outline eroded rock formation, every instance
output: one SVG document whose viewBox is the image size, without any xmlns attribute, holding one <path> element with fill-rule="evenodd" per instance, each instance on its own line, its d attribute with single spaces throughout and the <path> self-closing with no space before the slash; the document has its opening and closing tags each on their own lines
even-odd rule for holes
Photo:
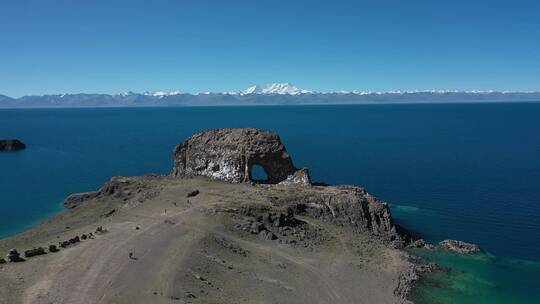
<svg viewBox="0 0 540 304">
<path fill-rule="evenodd" d="M 207 131 L 192 136 L 174 149 L 175 162 L 172 174 L 172 178 L 179 177 L 205 176 L 235 183 L 253 181 L 251 169 L 255 165 L 261 165 L 267 173 L 268 179 L 264 186 L 259 187 L 261 196 L 267 196 L 269 206 L 293 210 L 294 214 L 310 216 L 345 225 L 352 226 L 381 237 L 398 246 L 403 246 L 406 237 L 394 223 L 388 205 L 384 202 L 372 196 L 361 187 L 349 186 L 334 186 L 312 185 L 307 169 L 296 169 L 285 147 L 276 134 L 251 128 L 245 129 L 219 129 Z M 74 208 L 86 200 L 110 197 L 126 200 L 145 194 L 144 188 L 148 187 L 147 177 L 114 177 L 98 191 L 71 195 L 64 203 L 67 208 Z M 195 190 L 186 195 L 189 197 L 194 196 L 199 192 Z M 163 176 L 155 178 L 170 178 Z M 267 195 L 273 193 L 272 197 Z"/>
<path fill-rule="evenodd" d="M 285 147 L 277 134 L 252 128 L 243 129 L 218 129 L 206 131 L 193 136 L 176 147 L 174 151 L 175 162 L 172 174 L 175 177 L 206 176 L 235 183 L 253 181 L 252 171 L 253 165 L 261 165 L 268 177 L 267 183 L 271 184 L 292 185 L 311 185 L 308 169 L 296 169 Z M 317 186 L 297 188 L 290 192 L 286 191 L 274 199 L 273 203 L 295 209 L 295 213 L 308 215 L 347 225 L 351 225 L 401 244 L 403 240 L 400 236 L 393 221 L 387 204 L 368 194 L 363 188 L 351 186 Z"/>
<path fill-rule="evenodd" d="M 0 151 L 12 151 L 21 150 L 26 148 L 26 145 L 24 144 L 20 141 L 16 139 L 12 140 L 0 140 Z"/>
<path fill-rule="evenodd" d="M 277 134 L 253 128 L 239 128 L 237 129 L 214 129 L 197 134 L 180 144 L 174 150 L 174 157 L 175 161 L 172 175 L 176 177 L 204 176 L 236 183 L 254 181 L 252 170 L 254 165 L 260 165 L 264 170 L 267 176 L 266 182 L 274 184 L 282 182 L 309 184 L 309 176 L 306 170 L 299 170 L 294 167 L 292 160 Z"/>
</svg>

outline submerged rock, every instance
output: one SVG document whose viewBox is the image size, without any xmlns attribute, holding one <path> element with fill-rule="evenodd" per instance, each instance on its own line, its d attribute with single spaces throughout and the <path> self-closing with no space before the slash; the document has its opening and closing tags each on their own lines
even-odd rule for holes
<svg viewBox="0 0 540 304">
<path fill-rule="evenodd" d="M 481 252 L 481 250 L 479 246 L 475 244 L 467 243 L 462 241 L 454 240 L 445 240 L 441 242 L 440 241 L 439 245 L 441 248 L 454 252 L 462 254 L 473 254 Z"/>
<path fill-rule="evenodd" d="M 435 246 L 430 243 L 427 242 L 423 239 L 418 239 L 408 245 L 408 247 L 413 248 L 421 248 L 429 250 L 434 250 L 435 248 Z"/>
<path fill-rule="evenodd" d="M 258 165 L 262 167 L 267 175 L 265 182 L 275 184 L 288 180 L 305 184 L 309 184 L 309 178 L 306 171 L 298 172 L 278 135 L 274 133 L 253 128 L 240 128 L 236 129 L 215 129 L 196 134 L 174 148 L 174 167 L 171 176 L 178 177 L 205 176 L 236 183 L 254 181 L 252 173 L 253 166 Z"/>
<path fill-rule="evenodd" d="M 14 140 L 0 140 L 0 151 L 14 151 L 21 150 L 26 148 L 26 145 L 21 142 L 21 141 L 17 139 L 12 139 Z"/>
</svg>

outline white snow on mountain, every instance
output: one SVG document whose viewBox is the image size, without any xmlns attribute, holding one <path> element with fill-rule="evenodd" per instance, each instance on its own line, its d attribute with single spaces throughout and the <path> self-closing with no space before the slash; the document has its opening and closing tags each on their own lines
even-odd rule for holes
<svg viewBox="0 0 540 304">
<path fill-rule="evenodd" d="M 158 97 L 161 98 L 167 96 L 172 96 L 182 94 L 182 92 L 180 91 L 165 92 L 161 91 L 156 91 L 158 92 L 147 92 L 143 93 L 143 95 L 150 96 Z"/>
<path fill-rule="evenodd" d="M 238 93 L 241 95 L 256 94 L 275 94 L 286 95 L 284 94 L 293 95 L 304 94 L 309 93 L 313 93 L 313 91 L 298 88 L 289 83 L 274 83 L 263 86 L 255 85 L 250 87 Z"/>
</svg>

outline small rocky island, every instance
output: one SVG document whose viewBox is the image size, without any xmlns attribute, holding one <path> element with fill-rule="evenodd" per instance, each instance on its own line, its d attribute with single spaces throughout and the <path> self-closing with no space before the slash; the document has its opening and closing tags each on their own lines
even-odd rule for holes
<svg viewBox="0 0 540 304">
<path fill-rule="evenodd" d="M 430 271 L 434 267 L 413 265 L 404 246 L 458 249 L 468 253 L 474 249 L 465 243 L 447 242 L 442 246 L 435 247 L 420 240 L 412 242 L 406 232 L 394 223 L 388 205 L 358 186 L 342 185 L 333 186 L 312 182 L 307 169 L 297 169 L 278 135 L 257 128 L 209 130 L 195 135 L 176 146 L 173 152 L 174 166 L 170 175 L 149 175 L 134 177 L 114 177 L 97 191 L 70 195 L 64 202 L 67 210 L 28 231 L 0 241 L 0 250 L 7 253 L 6 259 L 0 259 L 0 303 L 300 303 L 408 303 L 406 296 L 423 271 Z M 267 175 L 266 180 L 254 180 L 253 166 L 261 166 Z"/>
<path fill-rule="evenodd" d="M 5 151 L 14 151 L 26 149 L 26 145 L 19 140 L 17 139 L 4 140 L 0 139 L 0 152 Z"/>
</svg>

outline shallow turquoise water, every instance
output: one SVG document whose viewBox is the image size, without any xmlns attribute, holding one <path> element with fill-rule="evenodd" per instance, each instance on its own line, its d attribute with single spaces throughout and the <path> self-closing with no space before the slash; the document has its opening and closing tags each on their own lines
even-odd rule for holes
<svg viewBox="0 0 540 304">
<path fill-rule="evenodd" d="M 540 103 L 518 104 L 484 104 L 309 106 L 97 109 L 0 110 L 0 138 L 20 138 L 30 147 L 25 151 L 0 154 L 0 237 L 15 233 L 61 209 L 61 202 L 69 193 L 95 190 L 113 175 L 140 175 L 148 172 L 167 173 L 172 166 L 172 147 L 193 133 L 209 128 L 254 126 L 279 132 L 297 166 L 309 166 L 314 179 L 325 182 L 359 184 L 391 204 L 394 216 L 398 222 L 432 242 L 452 238 L 478 243 L 494 256 L 480 261 L 445 255 L 427 257 L 452 267 L 457 271 L 426 282 L 417 295 L 420 300 L 436 303 L 497 303 L 540 303 L 539 269 L 540 250 Z M 439 302 L 432 302 L 434 293 Z"/>
<path fill-rule="evenodd" d="M 412 296 L 412 300 L 417 304 L 430 303 L 462 303 L 466 304 L 485 303 L 501 304 L 508 303 L 539 303 L 539 289 L 538 275 L 540 271 L 540 262 L 528 261 L 497 257 L 487 253 L 471 256 L 463 256 L 446 252 L 427 252 L 423 250 L 414 250 L 416 254 L 445 267 L 445 271 L 428 274 Z"/>
</svg>

